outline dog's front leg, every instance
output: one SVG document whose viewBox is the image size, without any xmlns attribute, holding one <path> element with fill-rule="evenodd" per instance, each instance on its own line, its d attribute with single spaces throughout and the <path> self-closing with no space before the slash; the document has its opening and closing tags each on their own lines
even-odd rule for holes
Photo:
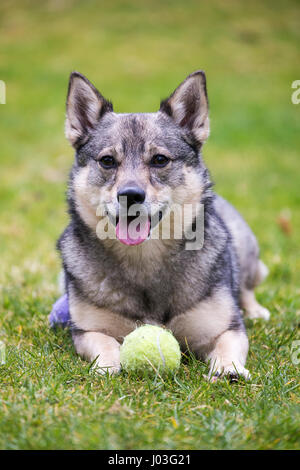
<svg viewBox="0 0 300 470">
<path fill-rule="evenodd" d="M 201 301 L 192 309 L 182 314 L 175 317 L 169 322 L 168 326 L 181 344 L 182 349 L 188 349 L 193 352 L 196 356 L 203 359 L 210 364 L 210 370 L 209 377 L 219 377 L 225 375 L 233 376 L 242 375 L 248 379 L 250 373 L 245 369 L 245 365 L 248 351 L 248 340 L 240 313 L 228 287 L 219 287 L 207 298 Z"/>
<path fill-rule="evenodd" d="M 110 336 L 108 336 L 100 332 L 74 330 L 72 333 L 73 342 L 77 353 L 84 359 L 91 362 L 95 361 L 94 367 L 99 373 L 104 374 L 107 372 L 111 374 L 119 372 L 120 368 L 120 345 L 116 339 Z"/>
<path fill-rule="evenodd" d="M 248 339 L 244 331 L 227 330 L 227 331 L 221 334 L 214 343 L 211 351 L 206 354 L 205 360 L 210 364 L 209 379 L 213 381 L 222 376 L 227 376 L 232 379 L 234 379 L 241 375 L 247 379 L 250 378 L 249 371 L 243 366 L 245 365 L 248 351 Z"/>
<path fill-rule="evenodd" d="M 135 329 L 136 325 L 134 321 L 115 313 L 109 309 L 98 307 L 82 297 L 72 285 L 69 285 L 69 293 L 70 315 L 73 328 L 73 341 L 77 352 L 80 356 L 89 361 L 95 361 L 95 367 L 101 373 L 107 372 L 114 373 L 120 371 L 120 344 L 125 336 Z"/>
</svg>

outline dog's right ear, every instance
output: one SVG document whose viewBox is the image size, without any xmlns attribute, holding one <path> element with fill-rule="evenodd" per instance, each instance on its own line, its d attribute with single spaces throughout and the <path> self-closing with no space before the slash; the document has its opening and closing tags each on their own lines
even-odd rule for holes
<svg viewBox="0 0 300 470">
<path fill-rule="evenodd" d="M 107 112 L 113 111 L 112 104 L 104 98 L 94 86 L 90 83 L 88 79 L 78 72 L 72 72 L 70 76 L 66 107 L 66 119 L 65 132 L 66 136 L 70 142 L 75 148 L 82 144 L 87 140 L 90 130 L 92 130 L 103 115 Z"/>
</svg>

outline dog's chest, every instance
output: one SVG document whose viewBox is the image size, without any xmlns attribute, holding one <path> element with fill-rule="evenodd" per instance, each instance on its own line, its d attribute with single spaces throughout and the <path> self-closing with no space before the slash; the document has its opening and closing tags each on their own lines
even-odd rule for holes
<svg viewBox="0 0 300 470">
<path fill-rule="evenodd" d="M 169 309 L 170 298 L 172 297 L 173 286 L 168 280 L 165 272 L 158 273 L 146 273 L 142 271 L 138 272 L 122 270 L 122 273 L 112 275 L 108 277 L 100 284 L 99 293 L 99 298 L 100 304 L 104 305 L 113 311 L 127 317 L 144 322 L 155 321 L 163 323 L 166 313 Z"/>
<path fill-rule="evenodd" d="M 155 267 L 151 266 L 147 270 L 147 266 L 125 266 L 117 272 L 110 273 L 101 283 L 99 287 L 99 306 L 104 306 L 121 315 L 144 322 L 155 322 L 163 324 L 174 316 L 184 312 L 195 305 L 199 299 L 200 285 L 200 279 L 192 276 L 188 268 L 183 272 L 182 265 L 179 267 L 173 262 L 158 263 Z"/>
</svg>

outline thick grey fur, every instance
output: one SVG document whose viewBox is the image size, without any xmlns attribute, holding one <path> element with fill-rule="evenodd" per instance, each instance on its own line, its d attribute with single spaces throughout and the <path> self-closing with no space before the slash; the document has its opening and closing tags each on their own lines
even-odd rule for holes
<svg viewBox="0 0 300 470">
<path fill-rule="evenodd" d="M 76 150 L 74 163 L 70 174 L 68 196 L 70 222 L 58 241 L 58 248 L 61 254 L 65 275 L 66 291 L 75 291 L 77 297 L 100 308 L 105 308 L 122 315 L 142 322 L 151 320 L 164 324 L 174 317 L 189 310 L 220 288 L 226 287 L 234 299 L 235 309 L 231 319 L 230 329 L 245 331 L 241 309 L 241 293 L 244 288 L 253 289 L 256 283 L 259 251 L 255 237 L 239 213 L 225 200 L 213 192 L 210 176 L 202 157 L 202 143 L 197 141 L 190 130 L 191 126 L 179 125 L 174 120 L 167 100 L 162 103 L 160 111 L 146 114 L 117 114 L 112 111 L 112 105 L 97 92 L 102 102 L 102 109 L 95 126 L 83 122 L 86 134 L 73 144 Z M 184 242 L 173 244 L 157 263 L 157 268 L 149 273 L 145 264 L 132 266 L 130 259 L 123 259 L 121 264 L 113 250 L 109 250 L 90 227 L 83 221 L 77 209 L 73 182 L 76 175 L 84 166 L 89 166 L 89 182 L 96 187 L 112 184 L 113 172 L 99 170 L 97 157 L 103 148 L 110 146 L 120 146 L 124 154 L 123 167 L 130 171 L 133 182 L 139 182 L 139 173 L 141 166 L 140 156 L 149 140 L 154 141 L 161 147 L 165 147 L 174 158 L 172 165 L 168 171 L 152 173 L 150 178 L 160 184 L 174 188 L 184 181 L 183 166 L 189 167 L 200 175 L 203 191 L 200 202 L 204 204 L 205 224 L 204 245 L 201 250 L 186 251 Z M 120 296 L 116 301 L 112 301 L 111 292 L 119 292 Z M 97 288 L 105 278 L 107 290 Z M 87 82 L 80 74 L 75 74 Z M 75 332 L 77 324 L 72 324 Z"/>
</svg>

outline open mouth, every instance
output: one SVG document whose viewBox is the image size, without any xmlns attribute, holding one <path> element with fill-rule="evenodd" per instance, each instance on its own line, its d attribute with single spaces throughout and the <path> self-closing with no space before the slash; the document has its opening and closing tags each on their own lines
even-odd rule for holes
<svg viewBox="0 0 300 470">
<path fill-rule="evenodd" d="M 150 234 L 153 220 L 148 216 L 128 216 L 127 214 L 116 218 L 116 236 L 121 243 L 132 246 L 141 244 L 150 237 Z M 157 218 L 159 223 L 162 217 L 162 213 L 160 212 Z"/>
</svg>

